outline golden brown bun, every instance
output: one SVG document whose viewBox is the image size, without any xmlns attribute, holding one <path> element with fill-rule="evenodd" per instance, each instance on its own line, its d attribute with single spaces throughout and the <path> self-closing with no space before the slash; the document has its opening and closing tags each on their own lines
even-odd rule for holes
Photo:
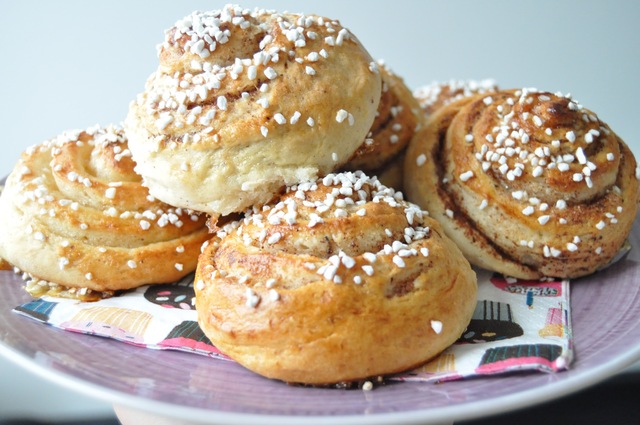
<svg viewBox="0 0 640 425">
<path fill-rule="evenodd" d="M 247 213 L 246 217 L 221 229 L 204 250 L 196 274 L 196 306 L 201 328 L 216 346 L 244 366 L 264 376 L 289 382 L 320 385 L 351 381 L 403 371 L 422 364 L 452 344 L 466 328 L 476 305 L 476 276 L 457 247 L 445 236 L 440 226 L 416 206 L 403 201 L 402 195 L 359 172 L 329 175 L 321 181 L 294 186 L 277 201 L 260 210 Z"/>
<path fill-rule="evenodd" d="M 133 157 L 152 195 L 170 204 L 206 212 L 215 217 L 241 211 L 253 205 L 266 202 L 285 186 L 327 174 L 344 164 L 363 141 L 373 122 L 381 94 L 381 78 L 376 64 L 354 35 L 336 21 L 313 15 L 304 15 L 257 10 L 250 11 L 227 5 L 222 11 L 196 12 L 179 21 L 167 31 L 165 41 L 159 48 L 160 67 L 147 81 L 145 90 L 132 104 L 125 124 Z"/>
<path fill-rule="evenodd" d="M 473 264 L 511 276 L 532 279 L 548 276 L 570 278 L 586 275 L 605 265 L 618 253 L 630 231 L 638 209 L 638 183 L 635 158 L 623 141 L 592 113 L 567 96 L 523 89 L 478 95 L 456 101 L 436 111 L 409 145 L 405 165 L 405 185 L 408 199 L 429 210 Z"/>
<path fill-rule="evenodd" d="M 69 288 L 105 292 L 133 288 L 143 284 L 172 282 L 194 270 L 202 243 L 210 237 L 203 217 L 169 206 L 150 197 L 139 176 L 132 171 L 134 167 L 123 131 L 119 127 L 96 128 L 69 132 L 26 150 L 8 178 L 0 202 L 0 256 L 34 279 Z"/>
<path fill-rule="evenodd" d="M 409 142 L 423 121 L 420 106 L 410 90 L 401 78 L 382 63 L 378 63 L 383 82 L 382 93 L 375 120 L 366 139 L 343 168 L 350 171 L 361 170 L 370 175 L 383 176 L 385 185 L 390 186 L 399 191 L 402 191 L 402 156 Z"/>
<path fill-rule="evenodd" d="M 481 81 L 471 80 L 452 80 L 444 82 L 435 82 L 418 88 L 414 90 L 413 94 L 419 103 L 425 118 L 427 118 L 440 108 L 456 100 L 475 95 L 495 92 L 499 89 L 495 81 L 491 79 L 479 80 Z"/>
</svg>

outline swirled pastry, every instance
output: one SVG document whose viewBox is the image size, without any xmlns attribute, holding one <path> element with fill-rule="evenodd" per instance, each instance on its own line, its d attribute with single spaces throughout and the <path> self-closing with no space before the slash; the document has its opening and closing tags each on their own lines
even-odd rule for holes
<svg viewBox="0 0 640 425">
<path fill-rule="evenodd" d="M 381 80 L 376 64 L 354 35 L 336 21 L 318 16 L 243 9 L 228 5 L 221 10 L 194 13 L 179 21 L 166 32 L 165 40 L 159 47 L 159 68 L 147 81 L 145 90 L 131 106 L 125 125 L 137 167 L 152 195 L 170 204 L 206 212 L 215 217 L 241 211 L 256 204 L 266 202 L 285 186 L 327 174 L 343 165 L 363 141 L 373 122 L 380 98 Z"/>
<path fill-rule="evenodd" d="M 401 190 L 403 174 L 402 169 L 404 152 L 409 142 L 422 122 L 422 116 L 418 102 L 402 79 L 383 63 L 379 61 L 379 67 L 382 78 L 382 93 L 375 120 L 364 142 L 356 151 L 344 168 L 351 171 L 360 170 L 370 175 L 376 175 L 382 183 L 397 190 Z"/>
<path fill-rule="evenodd" d="M 210 237 L 204 217 L 160 202 L 152 198 L 137 176 L 122 128 L 112 126 L 105 128 L 96 127 L 81 131 L 70 131 L 27 150 L 9 176 L 0 200 L 0 256 L 33 279 L 27 289 L 35 296 L 51 293 L 60 296 L 72 296 L 87 299 L 110 295 L 115 291 L 136 287 L 144 284 L 172 282 L 194 270 L 202 243 Z"/>
<path fill-rule="evenodd" d="M 424 115 L 427 118 L 440 108 L 454 101 L 477 94 L 492 93 L 498 90 L 498 86 L 494 80 L 490 79 L 483 80 L 461 80 L 435 81 L 430 84 L 419 87 L 412 92 L 417 100 Z"/>
<path fill-rule="evenodd" d="M 444 82 L 435 82 L 418 88 L 414 90 L 413 94 L 419 103 L 425 117 L 432 115 L 436 110 L 445 105 L 454 101 L 477 94 L 489 93 L 497 91 L 498 87 L 495 81 L 491 79 L 477 80 L 452 80 Z"/>
<path fill-rule="evenodd" d="M 439 225 L 416 206 L 402 200 L 402 194 L 381 185 L 378 180 L 358 172 L 331 174 L 319 181 L 293 186 L 275 202 L 247 213 L 244 218 L 220 229 L 201 254 L 196 274 L 196 306 L 201 328 L 218 348 L 246 367 L 264 376 L 289 382 L 322 385 L 351 381 L 403 371 L 423 363 L 453 343 L 466 328 L 476 304 L 476 279 L 473 271 L 456 246 L 445 236 Z"/>
<path fill-rule="evenodd" d="M 408 198 L 430 211 L 473 264 L 511 276 L 532 279 L 548 276 L 570 278 L 586 275 L 605 265 L 617 254 L 629 233 L 638 209 L 638 183 L 635 158 L 623 141 L 593 113 L 568 96 L 523 89 L 477 95 L 456 101 L 436 111 L 412 141 L 407 151 L 405 184 Z"/>
</svg>

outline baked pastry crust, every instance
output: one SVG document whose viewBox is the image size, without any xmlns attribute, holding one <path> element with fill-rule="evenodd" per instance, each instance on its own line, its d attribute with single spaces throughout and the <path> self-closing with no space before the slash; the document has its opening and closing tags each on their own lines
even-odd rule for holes
<svg viewBox="0 0 640 425">
<path fill-rule="evenodd" d="M 228 4 L 222 10 L 194 13 L 179 21 L 167 31 L 165 40 L 159 47 L 159 68 L 147 80 L 145 91 L 131 105 L 125 125 L 130 141 L 130 148 L 151 194 L 170 204 L 205 212 L 215 217 L 241 211 L 254 205 L 267 202 L 285 186 L 327 174 L 343 165 L 363 141 L 373 122 L 381 94 L 381 78 L 376 64 L 354 35 L 336 21 L 324 17 L 260 10 L 245 10 Z"/>
<path fill-rule="evenodd" d="M 0 199 L 0 242 L 0 256 L 36 282 L 28 287 L 34 296 L 42 295 L 48 291 L 60 295 L 84 297 L 88 292 L 105 293 L 132 288 L 145 284 L 174 282 L 194 270 L 202 243 L 209 238 L 204 216 L 167 205 L 152 198 L 136 173 L 122 128 L 110 126 L 105 128 L 96 127 L 81 131 L 70 131 L 26 150 L 8 178 Z"/>
<path fill-rule="evenodd" d="M 438 81 L 416 88 L 413 93 L 419 104 L 425 118 L 427 118 L 440 108 L 454 101 L 478 94 L 488 94 L 499 90 L 497 83 L 492 79 L 484 79 L 482 80 L 460 80 Z"/>
<path fill-rule="evenodd" d="M 396 373 L 418 366 L 438 354 L 458 339 L 468 324 L 475 307 L 477 286 L 475 274 L 456 246 L 447 238 L 439 225 L 416 206 L 403 201 L 400 193 L 382 186 L 377 179 L 355 172 L 329 175 L 320 181 L 293 186 L 282 197 L 263 208 L 248 212 L 245 217 L 220 229 L 201 254 L 195 278 L 196 307 L 201 328 L 217 347 L 244 366 L 264 376 L 293 383 L 325 385 Z"/>
<path fill-rule="evenodd" d="M 402 191 L 402 177 L 403 155 L 409 142 L 420 127 L 423 121 L 420 106 L 402 78 L 396 74 L 384 62 L 378 62 L 382 80 L 382 93 L 375 120 L 363 144 L 358 148 L 344 168 L 349 171 L 361 170 L 370 175 L 377 175 L 386 186 Z"/>
<path fill-rule="evenodd" d="M 523 89 L 477 95 L 456 101 L 437 110 L 409 145 L 405 165 L 405 185 L 408 199 L 429 210 L 473 264 L 511 276 L 528 279 L 535 279 L 545 276 L 573 278 L 589 274 L 609 263 L 622 247 L 636 216 L 638 207 L 638 183 L 635 158 L 623 141 L 592 112 L 584 108 L 568 96 Z"/>
</svg>

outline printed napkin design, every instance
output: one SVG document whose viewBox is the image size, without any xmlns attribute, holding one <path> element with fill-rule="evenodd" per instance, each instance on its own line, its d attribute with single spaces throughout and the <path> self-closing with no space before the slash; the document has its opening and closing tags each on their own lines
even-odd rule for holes
<svg viewBox="0 0 640 425">
<path fill-rule="evenodd" d="M 569 281 L 530 282 L 504 278 L 478 269 L 478 303 L 468 328 L 456 344 L 419 369 L 393 377 L 392 379 L 406 381 L 443 381 L 522 370 L 554 372 L 568 368 L 573 357 L 569 302 Z M 147 348 L 176 350 L 208 356 L 216 359 L 229 360 L 206 337 L 197 323 L 197 314 L 192 305 L 193 293 L 193 274 L 173 284 L 144 286 L 116 297 L 89 303 L 46 297 L 29 302 L 15 308 L 16 312 L 49 325 L 70 331 L 105 337 Z"/>
<path fill-rule="evenodd" d="M 478 274 L 479 285 L 477 306 L 468 328 L 456 344 L 422 367 L 408 374 L 398 377 L 399 380 L 442 381 L 482 375 L 488 375 L 523 370 L 557 372 L 568 368 L 573 358 L 573 352 L 570 316 L 569 281 L 525 281 L 506 278 L 480 270 Z"/>
<path fill-rule="evenodd" d="M 40 298 L 15 308 L 16 312 L 53 326 L 69 331 L 105 337 L 143 347 L 157 349 L 170 349 L 196 353 L 218 358 L 229 359 L 213 346 L 201 330 L 197 322 L 197 314 L 192 305 L 194 295 L 192 274 L 175 283 L 144 286 L 116 297 L 104 299 L 96 302 L 79 302 L 75 300 L 49 297 Z"/>
</svg>

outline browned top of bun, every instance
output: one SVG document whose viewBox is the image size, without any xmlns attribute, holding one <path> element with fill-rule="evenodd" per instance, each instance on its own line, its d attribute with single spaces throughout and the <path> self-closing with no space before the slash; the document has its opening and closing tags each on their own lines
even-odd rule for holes
<svg viewBox="0 0 640 425">
<path fill-rule="evenodd" d="M 290 382 L 328 384 L 399 372 L 418 365 L 433 357 L 455 341 L 466 327 L 476 304 L 476 277 L 457 247 L 446 237 L 438 224 L 417 207 L 401 199 L 403 195 L 358 172 L 330 175 L 319 181 L 297 185 L 271 204 L 248 213 L 244 219 L 232 223 L 219 230 L 202 254 L 196 275 L 196 303 L 201 327 L 217 347 L 248 368 L 265 376 Z"/>
</svg>

